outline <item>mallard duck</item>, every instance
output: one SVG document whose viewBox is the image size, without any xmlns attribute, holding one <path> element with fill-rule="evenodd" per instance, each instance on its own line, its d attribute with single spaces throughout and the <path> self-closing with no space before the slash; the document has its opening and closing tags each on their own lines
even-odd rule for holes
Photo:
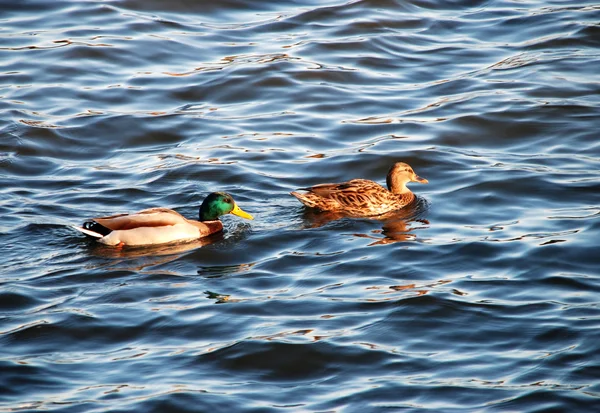
<svg viewBox="0 0 600 413">
<path fill-rule="evenodd" d="M 199 213 L 199 221 L 187 219 L 175 211 L 165 208 L 151 208 L 132 214 L 123 214 L 91 219 L 85 222 L 82 227 L 72 226 L 77 230 L 97 239 L 101 243 L 113 246 L 128 246 L 159 244 L 181 241 L 187 241 L 201 238 L 223 230 L 223 224 L 218 218 L 222 215 L 230 213 L 252 221 L 253 217 L 238 207 L 231 195 L 223 192 L 216 192 L 208 195 L 201 205 Z"/>
<path fill-rule="evenodd" d="M 407 163 L 399 162 L 393 165 L 388 172 L 386 180 L 388 189 L 371 180 L 361 179 L 355 179 L 341 183 L 333 183 L 323 184 L 301 189 L 308 192 L 303 194 L 296 192 L 290 192 L 306 206 L 324 211 L 334 211 L 356 216 L 371 216 L 378 215 L 405 207 L 414 201 L 415 195 L 406 187 L 406 183 L 411 182 L 429 183 L 426 179 L 419 177 Z"/>
</svg>

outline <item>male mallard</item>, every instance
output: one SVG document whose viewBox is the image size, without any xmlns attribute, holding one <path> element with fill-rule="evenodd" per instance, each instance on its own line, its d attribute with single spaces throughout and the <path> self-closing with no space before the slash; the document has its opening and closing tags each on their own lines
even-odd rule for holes
<svg viewBox="0 0 600 413">
<path fill-rule="evenodd" d="M 93 219 L 84 223 L 82 227 L 72 226 L 87 235 L 97 238 L 99 242 L 109 245 L 124 246 L 159 244 L 180 241 L 187 241 L 202 238 L 222 230 L 223 226 L 219 216 L 229 213 L 252 220 L 252 216 L 238 207 L 231 195 L 223 192 L 216 192 L 208 195 L 200 207 L 199 216 L 200 221 L 189 220 L 173 210 L 165 208 L 151 208 L 132 214 L 123 214 Z"/>
<path fill-rule="evenodd" d="M 411 182 L 429 183 L 426 179 L 419 177 L 407 163 L 399 162 L 390 167 L 386 180 L 388 189 L 370 180 L 360 179 L 354 179 L 346 182 L 335 184 L 322 184 L 307 188 L 301 188 L 307 193 L 290 192 L 306 206 L 325 211 L 336 211 L 356 216 L 371 216 L 378 215 L 407 206 L 415 199 L 415 195 L 406 187 L 406 183 Z"/>
</svg>

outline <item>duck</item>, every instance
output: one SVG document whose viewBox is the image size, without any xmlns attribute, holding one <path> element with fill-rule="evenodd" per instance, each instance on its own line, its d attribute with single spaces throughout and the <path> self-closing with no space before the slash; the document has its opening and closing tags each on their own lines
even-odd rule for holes
<svg viewBox="0 0 600 413">
<path fill-rule="evenodd" d="M 338 212 L 353 216 L 373 216 L 380 215 L 403 208 L 411 204 L 417 197 L 405 186 L 409 182 L 416 182 L 427 184 L 428 180 L 420 177 L 415 173 L 411 166 L 403 162 L 396 162 L 391 167 L 386 176 L 387 189 L 374 181 L 363 179 L 354 179 L 340 183 L 327 183 L 299 189 L 307 192 L 302 193 L 294 191 L 290 193 L 306 206 L 320 210 Z"/>
<path fill-rule="evenodd" d="M 242 210 L 236 203 L 230 194 L 223 192 L 212 192 L 205 198 L 199 209 L 199 221 L 188 219 L 171 209 L 161 207 L 146 209 L 136 213 L 115 215 L 89 219 L 80 226 L 71 227 L 95 239 L 99 242 L 111 246 L 133 246 L 152 245 L 196 240 L 224 230 L 219 217 L 228 213 L 250 220 L 254 219 L 252 215 Z"/>
</svg>

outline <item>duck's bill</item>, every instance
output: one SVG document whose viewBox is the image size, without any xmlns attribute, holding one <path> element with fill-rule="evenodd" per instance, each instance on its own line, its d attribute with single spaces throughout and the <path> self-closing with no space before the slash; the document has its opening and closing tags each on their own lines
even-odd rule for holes
<svg viewBox="0 0 600 413">
<path fill-rule="evenodd" d="M 413 180 L 414 182 L 418 182 L 423 184 L 427 184 L 428 182 L 428 180 L 424 178 L 420 177 L 416 175 L 415 176 Z"/>
<path fill-rule="evenodd" d="M 252 220 L 254 219 L 252 215 L 244 211 L 240 208 L 236 204 L 231 212 L 231 213 L 235 215 L 246 219 Z"/>
</svg>

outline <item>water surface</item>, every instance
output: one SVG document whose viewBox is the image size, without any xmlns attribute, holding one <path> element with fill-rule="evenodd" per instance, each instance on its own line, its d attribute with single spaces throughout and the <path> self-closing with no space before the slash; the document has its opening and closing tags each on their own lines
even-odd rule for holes
<svg viewBox="0 0 600 413">
<path fill-rule="evenodd" d="M 72 1 L 3 2 L 0 18 L 0 252 L 0 411 L 107 412 L 455 411 L 588 412 L 600 405 L 600 308 L 600 251 L 600 120 L 600 5 L 591 1 L 294 1 Z M 164 206 L 194 218 L 203 198 L 214 190 L 229 191 L 255 221 L 224 217 L 225 232 L 200 243 L 117 250 L 90 241 L 68 227 L 90 217 Z M 420 201 L 406 210 L 383 218 L 343 218 L 306 210 L 288 193 L 300 187 L 361 177 L 384 183 L 386 170 L 396 161 L 408 162 L 429 185 L 410 184 Z"/>
</svg>

